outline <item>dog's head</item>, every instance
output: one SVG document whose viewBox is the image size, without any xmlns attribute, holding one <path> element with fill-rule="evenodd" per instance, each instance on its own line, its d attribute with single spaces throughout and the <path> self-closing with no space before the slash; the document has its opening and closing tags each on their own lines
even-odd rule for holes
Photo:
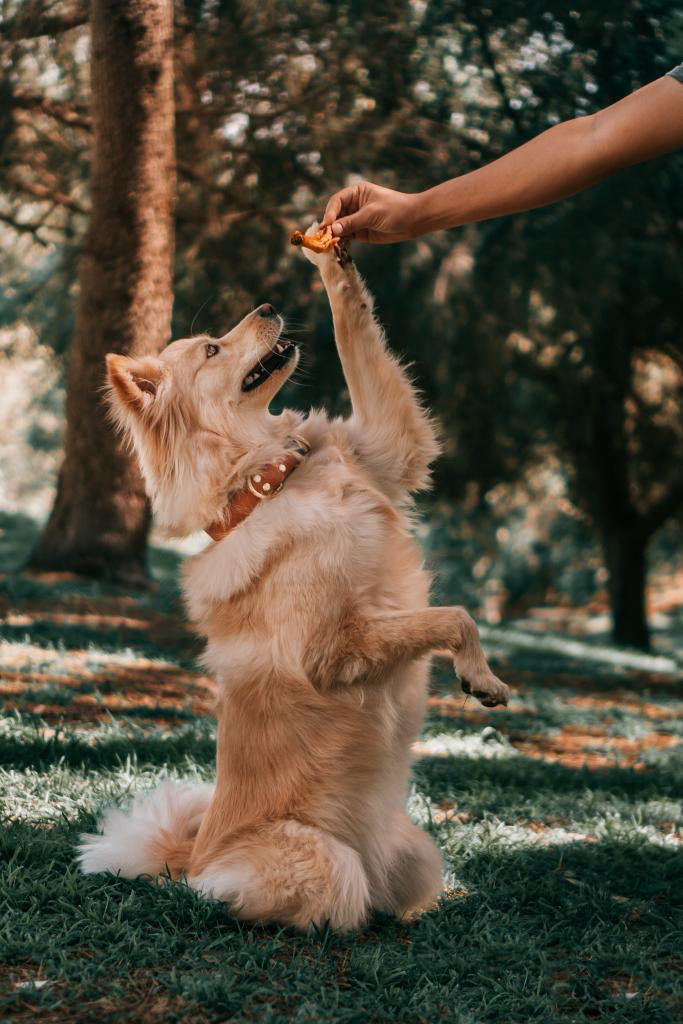
<svg viewBox="0 0 683 1024">
<path fill-rule="evenodd" d="M 134 358 L 113 354 L 107 356 L 108 399 L 115 422 L 130 439 L 136 451 L 150 495 L 166 529 L 181 532 L 198 527 L 218 474 L 222 488 L 231 468 L 248 453 L 273 440 L 274 417 L 268 412 L 269 404 L 298 364 L 298 346 L 282 338 L 283 320 L 268 303 L 250 313 L 226 335 L 216 340 L 205 336 L 174 341 L 158 356 Z M 198 513 L 190 518 L 179 510 L 193 501 Z"/>
</svg>

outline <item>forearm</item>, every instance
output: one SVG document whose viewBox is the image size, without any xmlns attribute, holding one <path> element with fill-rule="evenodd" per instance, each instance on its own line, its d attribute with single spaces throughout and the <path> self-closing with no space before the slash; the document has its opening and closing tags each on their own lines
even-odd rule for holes
<svg viewBox="0 0 683 1024">
<path fill-rule="evenodd" d="M 529 142 L 488 165 L 439 185 L 422 194 L 421 205 L 416 221 L 420 234 L 532 209 L 576 193 L 609 174 L 609 167 L 602 168 L 591 154 L 592 119 L 585 118 L 555 126 Z"/>
<path fill-rule="evenodd" d="M 620 169 L 683 146 L 683 85 L 665 76 L 595 115 L 565 122 L 549 129 L 527 143 L 486 166 L 437 186 L 416 197 L 415 235 L 536 208 L 580 192 Z"/>
</svg>

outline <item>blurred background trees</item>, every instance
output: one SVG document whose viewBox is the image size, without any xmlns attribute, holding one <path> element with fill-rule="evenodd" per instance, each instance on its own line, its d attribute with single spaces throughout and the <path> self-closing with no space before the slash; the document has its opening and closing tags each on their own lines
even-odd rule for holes
<svg viewBox="0 0 683 1024">
<path fill-rule="evenodd" d="M 175 185 L 174 146 L 173 13 L 170 0 L 93 0 L 90 9 L 90 108 L 92 128 L 89 225 L 81 251 L 76 319 L 68 353 L 65 448 L 53 509 L 28 565 L 39 570 L 67 570 L 134 585 L 147 583 L 146 556 L 149 509 L 139 468 L 112 431 L 102 400 L 104 356 L 112 350 L 139 356 L 157 353 L 170 339 L 172 240 L 172 199 Z"/>
<path fill-rule="evenodd" d="M 442 595 L 480 605 L 491 620 L 519 615 L 532 605 L 586 602 L 607 585 L 615 640 L 648 646 L 645 587 L 651 538 L 657 534 L 660 554 L 679 537 L 683 476 L 681 312 L 683 161 L 675 155 L 635 169 L 554 207 L 392 247 L 359 247 L 356 257 L 374 292 L 392 344 L 414 363 L 416 376 L 445 428 L 446 452 L 436 471 L 428 545 L 438 562 Z M 464 0 L 389 0 L 379 8 L 361 0 L 252 3 L 223 0 L 176 0 L 174 49 L 177 171 L 173 335 L 220 331 L 265 298 L 285 311 L 307 347 L 305 371 L 282 398 L 289 404 L 343 406 L 343 383 L 332 346 L 329 319 L 316 280 L 287 247 L 288 232 L 320 212 L 329 193 L 355 175 L 414 191 L 487 162 L 557 121 L 597 110 L 670 69 L 683 54 L 683 7 L 660 0 L 605 0 L 599 5 L 505 0 L 489 8 Z M 90 10 L 76 2 L 3 0 L 0 87 L 0 230 L 6 257 L 1 274 L 0 325 L 29 321 L 41 343 L 68 359 L 77 295 L 77 265 L 92 204 L 88 170 L 94 136 L 89 78 Z"/>
</svg>

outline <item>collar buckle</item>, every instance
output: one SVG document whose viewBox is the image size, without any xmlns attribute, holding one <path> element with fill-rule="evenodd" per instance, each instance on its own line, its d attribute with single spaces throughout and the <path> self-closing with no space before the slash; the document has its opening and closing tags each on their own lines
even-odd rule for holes
<svg viewBox="0 0 683 1024">
<path fill-rule="evenodd" d="M 222 539 L 235 528 L 240 525 L 263 500 L 273 497 L 281 491 L 287 478 L 311 451 L 311 445 L 299 435 L 293 435 L 286 439 L 283 453 L 256 473 L 250 475 L 241 490 L 234 493 L 229 500 L 222 518 L 210 524 L 205 531 L 216 542 Z"/>
</svg>

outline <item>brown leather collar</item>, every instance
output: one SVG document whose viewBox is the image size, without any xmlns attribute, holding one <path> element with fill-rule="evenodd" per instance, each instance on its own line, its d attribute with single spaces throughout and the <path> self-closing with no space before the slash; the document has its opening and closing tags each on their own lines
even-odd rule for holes
<svg viewBox="0 0 683 1024">
<path fill-rule="evenodd" d="M 300 436 L 291 436 L 286 443 L 286 450 L 274 460 L 249 477 L 245 486 L 231 495 L 221 519 L 214 521 L 205 528 L 205 532 L 216 542 L 221 540 L 246 519 L 261 501 L 271 498 L 281 490 L 286 479 L 308 454 L 311 446 Z"/>
</svg>

